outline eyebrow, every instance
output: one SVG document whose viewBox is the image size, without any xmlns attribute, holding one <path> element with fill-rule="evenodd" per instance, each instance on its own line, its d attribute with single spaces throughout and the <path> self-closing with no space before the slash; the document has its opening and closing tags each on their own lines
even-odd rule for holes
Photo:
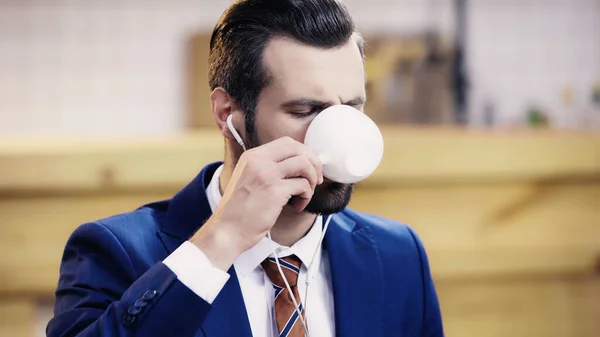
<svg viewBox="0 0 600 337">
<path fill-rule="evenodd" d="M 281 104 L 282 108 L 286 108 L 298 106 L 304 106 L 319 107 L 323 108 L 323 109 L 332 105 L 330 102 L 326 102 L 312 99 L 303 98 L 287 101 Z M 347 102 L 342 102 L 343 105 L 356 106 L 365 104 L 365 99 L 361 97 L 357 97 Z"/>
</svg>

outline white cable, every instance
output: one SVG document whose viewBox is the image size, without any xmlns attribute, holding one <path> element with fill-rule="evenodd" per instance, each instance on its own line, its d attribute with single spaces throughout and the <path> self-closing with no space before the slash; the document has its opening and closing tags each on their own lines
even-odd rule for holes
<svg viewBox="0 0 600 337">
<path fill-rule="evenodd" d="M 305 337 L 308 332 L 308 328 L 304 319 L 301 311 L 289 284 L 284 274 L 280 264 L 276 252 L 276 248 L 272 239 L 270 231 L 266 234 L 271 242 L 272 252 L 279 272 L 285 284 L 289 294 L 295 306 L 296 311 L 304 327 L 305 333 Z M 232 114 L 229 114 L 226 120 L 227 127 L 233 135 L 236 140 L 243 149 L 245 152 L 246 150 L 245 145 L 241 137 L 233 125 L 232 120 Z M 313 257 L 314 260 L 314 254 Z"/>
<path fill-rule="evenodd" d="M 289 294 L 295 306 L 296 310 L 303 325 L 305 332 L 305 336 L 310 336 L 307 321 L 307 316 L 305 321 L 303 317 L 298 304 L 294 296 L 290 286 L 284 274 L 280 264 L 276 252 L 276 248 L 272 239 L 271 238 L 270 230 L 267 235 L 271 242 L 272 250 L 276 263 L 279 272 L 285 284 Z M 308 311 L 307 310 L 308 290 L 310 282 L 313 277 L 314 269 L 313 264 L 320 247 L 324 239 L 330 221 L 333 215 L 329 215 L 326 220 L 323 229 L 321 236 L 314 252 L 311 259 L 307 269 L 307 274 L 305 282 L 306 286 L 305 290 L 304 303 L 304 312 Z"/>
<path fill-rule="evenodd" d="M 301 311 L 290 286 L 284 274 L 280 264 L 276 252 L 276 248 L 272 239 L 271 240 L 271 235 L 270 231 L 266 234 L 271 242 L 272 252 L 274 256 L 275 261 L 280 274 L 285 284 L 288 291 L 289 295 L 293 302 L 295 306 L 296 311 L 306 332 L 308 331 L 306 323 L 302 315 Z"/>
<path fill-rule="evenodd" d="M 330 221 L 333 215 L 329 215 L 323 227 L 323 230 L 318 244 L 314 252 L 307 270 L 307 276 L 305 282 L 306 286 L 305 291 L 304 302 L 304 306 L 305 312 L 307 311 L 308 293 L 308 289 L 311 282 L 314 277 L 314 271 L 316 267 L 313 267 L 314 261 L 321 245 L 324 239 Z M 308 315 L 305 320 L 308 321 Z M 307 329 L 304 330 L 308 333 Z"/>
<path fill-rule="evenodd" d="M 230 131 L 233 135 L 236 140 L 243 149 L 245 152 L 246 150 L 246 148 L 244 143 L 241 137 L 235 128 L 232 123 L 232 114 L 229 114 L 226 120 L 227 125 Z"/>
</svg>

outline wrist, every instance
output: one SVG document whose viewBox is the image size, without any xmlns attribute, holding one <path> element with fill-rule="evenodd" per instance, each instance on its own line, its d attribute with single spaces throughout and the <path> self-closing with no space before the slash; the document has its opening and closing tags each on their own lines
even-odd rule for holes
<svg viewBox="0 0 600 337">
<path fill-rule="evenodd" d="M 218 225 L 215 223 L 206 223 L 190 240 L 190 242 L 200 249 L 207 257 L 213 266 L 227 272 L 228 270 L 233 264 L 236 258 L 244 251 L 238 243 L 236 232 L 231 234 L 227 226 L 222 225 Z"/>
</svg>

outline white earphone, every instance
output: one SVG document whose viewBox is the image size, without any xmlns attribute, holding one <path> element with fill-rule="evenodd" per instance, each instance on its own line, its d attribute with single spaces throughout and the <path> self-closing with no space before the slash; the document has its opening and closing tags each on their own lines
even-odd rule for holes
<svg viewBox="0 0 600 337">
<path fill-rule="evenodd" d="M 307 308 L 308 290 L 310 284 L 316 275 L 317 266 L 314 262 L 318 251 L 323 241 L 332 216 L 330 214 L 325 222 L 319 242 L 311 258 L 311 260 L 307 268 L 307 273 L 305 282 L 304 311 L 306 312 Z M 310 337 L 308 327 L 305 319 L 302 314 L 302 311 L 294 296 L 291 288 L 284 274 L 277 256 L 275 244 L 271 237 L 270 230 L 267 235 L 267 236 L 271 242 L 273 256 L 276 262 L 277 267 L 282 278 L 283 279 L 289 294 L 295 306 L 296 312 L 297 312 L 305 331 L 305 337 Z M 241 137 L 233 125 L 232 120 L 232 115 L 230 114 L 227 118 L 226 122 L 228 128 L 240 146 L 246 151 L 245 145 Z"/>
<path fill-rule="evenodd" d="M 236 140 L 243 149 L 245 152 L 246 150 L 246 148 L 244 143 L 241 137 L 233 125 L 232 120 L 233 117 L 232 114 L 229 114 L 226 120 L 227 126 L 230 131 L 233 135 Z"/>
</svg>

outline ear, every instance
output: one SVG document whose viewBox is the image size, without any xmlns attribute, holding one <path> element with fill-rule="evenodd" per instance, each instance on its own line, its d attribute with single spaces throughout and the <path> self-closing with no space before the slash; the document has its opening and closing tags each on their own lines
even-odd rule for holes
<svg viewBox="0 0 600 337">
<path fill-rule="evenodd" d="M 210 95 L 212 110 L 216 125 L 223 136 L 228 139 L 235 141 L 235 138 L 227 126 L 227 119 L 230 114 L 234 116 L 232 122 L 238 132 L 243 137 L 245 137 L 245 128 L 239 126 L 243 126 L 243 114 L 239 106 L 223 88 L 215 88 Z"/>
</svg>

